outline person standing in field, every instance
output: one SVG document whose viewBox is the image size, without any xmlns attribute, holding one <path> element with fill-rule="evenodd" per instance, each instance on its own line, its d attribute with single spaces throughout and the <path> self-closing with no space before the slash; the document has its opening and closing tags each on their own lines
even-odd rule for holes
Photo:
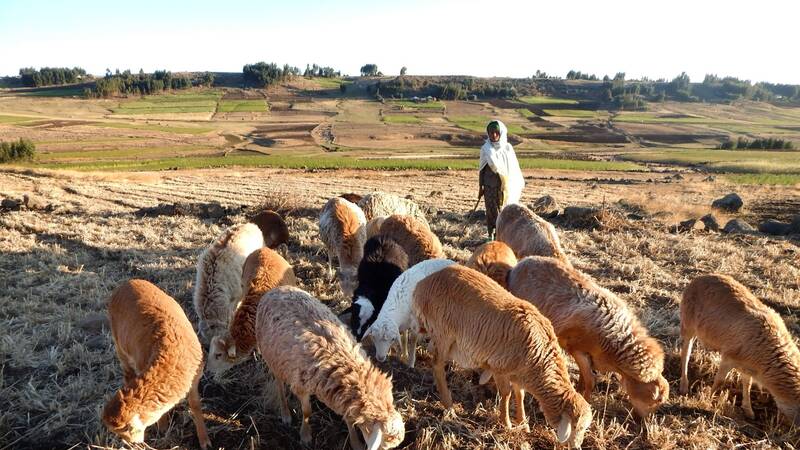
<svg viewBox="0 0 800 450">
<path fill-rule="evenodd" d="M 490 240 L 494 240 L 496 223 L 497 219 L 502 208 L 506 205 L 519 202 L 525 183 L 512 145 L 507 142 L 507 127 L 500 120 L 492 120 L 487 126 L 487 139 L 481 148 L 479 172 L 479 188 L 478 201 L 483 195 L 485 202 L 487 229 Z"/>
</svg>

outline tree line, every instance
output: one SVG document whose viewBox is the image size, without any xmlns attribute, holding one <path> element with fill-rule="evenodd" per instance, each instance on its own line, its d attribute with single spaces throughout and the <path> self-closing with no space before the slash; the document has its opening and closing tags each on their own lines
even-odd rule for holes
<svg viewBox="0 0 800 450">
<path fill-rule="evenodd" d="M 281 67 L 274 63 L 267 63 L 262 61 L 254 64 L 247 64 L 243 66 L 243 77 L 246 84 L 253 86 L 262 88 L 270 85 L 288 80 L 295 76 L 300 76 L 300 70 L 296 67 L 285 64 Z"/>
<path fill-rule="evenodd" d="M 119 95 L 145 95 L 156 94 L 168 90 L 177 90 L 190 88 L 194 86 L 212 86 L 214 79 L 214 75 L 208 71 L 191 78 L 187 75 L 177 75 L 165 70 L 158 70 L 149 75 L 140 69 L 139 74 L 133 74 L 129 69 L 122 72 L 118 70 L 114 73 L 107 69 L 105 77 L 97 80 L 94 89 L 85 91 L 88 96 L 108 98 Z"/>
<path fill-rule="evenodd" d="M 81 81 L 86 75 L 86 71 L 80 67 L 67 68 L 44 67 L 38 70 L 34 68 L 20 68 L 19 73 L 21 80 L 21 84 L 26 87 L 37 87 L 57 85 L 72 84 Z"/>
<path fill-rule="evenodd" d="M 740 136 L 736 141 L 730 140 L 721 143 L 718 147 L 718 149 L 729 150 L 746 149 L 767 150 L 793 150 L 794 146 L 792 142 L 787 140 L 775 138 L 758 138 L 753 140 L 749 140 Z"/>
<path fill-rule="evenodd" d="M 20 138 L 18 141 L 6 142 L 0 142 L 0 163 L 4 163 L 22 160 L 32 160 L 35 154 L 35 144 L 29 139 Z"/>
</svg>

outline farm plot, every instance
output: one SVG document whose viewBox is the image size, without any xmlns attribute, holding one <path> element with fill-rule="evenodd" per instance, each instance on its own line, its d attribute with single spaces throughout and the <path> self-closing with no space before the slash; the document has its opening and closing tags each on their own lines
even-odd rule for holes
<svg viewBox="0 0 800 450">
<path fill-rule="evenodd" d="M 120 102 L 116 108 L 112 108 L 113 114 L 126 115 L 174 114 L 191 113 L 209 113 L 214 112 L 221 94 L 213 92 L 206 92 L 204 93 L 178 94 L 176 95 L 162 95 L 148 96 L 140 100 Z"/>
</svg>

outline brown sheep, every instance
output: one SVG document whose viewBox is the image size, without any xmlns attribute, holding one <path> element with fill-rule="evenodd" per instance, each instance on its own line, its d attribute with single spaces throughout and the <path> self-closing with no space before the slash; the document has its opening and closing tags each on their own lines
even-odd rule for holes
<svg viewBox="0 0 800 450">
<path fill-rule="evenodd" d="M 517 263 L 517 259 L 510 247 L 504 243 L 499 241 L 490 241 L 478 247 L 472 255 L 465 265 L 490 277 L 504 288 L 508 289 L 507 278 L 508 274 Z"/>
<path fill-rule="evenodd" d="M 388 236 L 395 240 L 406 251 L 408 258 L 408 268 L 424 260 L 431 259 L 444 258 L 444 254 L 441 243 L 438 238 L 430 229 L 427 224 L 418 220 L 411 216 L 403 215 L 393 215 L 386 218 L 380 228 L 380 234 Z"/>
<path fill-rule="evenodd" d="M 744 286 L 728 275 L 711 274 L 695 278 L 685 289 L 680 307 L 681 333 L 682 342 L 681 355 L 681 376 L 680 389 L 682 394 L 689 393 L 688 365 L 694 341 L 699 338 L 700 342 L 709 349 L 720 352 L 721 360 L 712 388 L 714 392 L 720 390 L 730 370 L 736 368 L 741 374 L 743 396 L 742 407 L 748 418 L 754 418 L 750 397 L 750 390 L 753 379 L 768 390 L 775 399 L 778 408 L 788 421 L 796 426 L 800 425 L 800 352 L 779 314 L 761 302 Z"/>
<path fill-rule="evenodd" d="M 212 338 L 208 353 L 207 369 L 216 375 L 220 375 L 233 366 L 240 363 L 249 357 L 255 347 L 255 318 L 258 304 L 264 294 L 271 289 L 281 285 L 296 285 L 296 279 L 291 266 L 286 260 L 273 250 L 265 247 L 250 254 L 244 264 L 242 276 L 242 289 L 246 294 L 235 313 L 226 333 Z"/>
<path fill-rule="evenodd" d="M 279 246 L 288 244 L 289 236 L 289 229 L 282 217 L 276 212 L 269 210 L 265 210 L 253 217 L 250 221 L 258 226 L 262 232 L 264 241 L 264 245 L 272 249 L 278 248 Z"/>
<path fill-rule="evenodd" d="M 161 428 L 168 420 L 167 412 L 183 399 L 187 398 L 201 447 L 206 449 L 210 444 L 202 412 L 198 384 L 202 371 L 203 353 L 196 334 L 180 305 L 157 287 L 145 280 L 129 280 L 118 287 L 112 294 L 108 307 L 111 329 L 118 358 L 122 367 L 124 381 L 123 386 L 106 404 L 102 414 L 102 421 L 108 429 L 127 441 L 133 443 L 143 443 L 145 429 L 157 421 Z"/>
<path fill-rule="evenodd" d="M 380 217 L 375 217 L 369 220 L 366 225 L 366 238 L 369 239 L 380 234 L 380 229 L 387 216 L 378 216 Z"/>
<path fill-rule="evenodd" d="M 366 241 L 366 220 L 360 208 L 354 204 L 340 197 L 333 197 L 324 205 L 319 217 L 319 230 L 321 238 L 326 247 L 328 255 L 328 267 L 329 277 L 333 278 L 333 260 L 335 256 L 339 263 L 339 276 L 341 289 L 345 297 L 350 298 L 357 285 L 357 268 L 363 256 L 363 247 Z"/>
<path fill-rule="evenodd" d="M 452 399 L 445 378 L 445 364 L 451 359 L 464 368 L 478 368 L 494 376 L 502 400 L 501 417 L 507 427 L 511 426 L 508 410 L 512 389 L 515 394 L 515 420 L 521 424 L 527 424 L 522 402 L 525 389 L 534 395 L 543 411 L 548 424 L 556 429 L 559 443 L 568 442 L 573 449 L 580 447 L 585 432 L 591 421 L 591 407 L 572 387 L 566 364 L 558 346 L 557 338 L 549 321 L 528 302 L 516 298 L 488 277 L 474 270 L 458 265 L 450 265 L 421 280 L 414 291 L 412 309 L 420 330 L 430 335 L 435 383 L 443 403 L 449 409 L 452 405 Z"/>
<path fill-rule="evenodd" d="M 565 262 L 569 263 L 568 259 L 562 248 L 558 235 L 553 225 L 540 217 L 524 205 L 510 204 L 503 208 L 497 220 L 497 240 L 504 242 L 511 248 L 518 259 L 530 256 L 546 256 L 558 258 Z"/>
<path fill-rule="evenodd" d="M 281 416 L 285 424 L 291 424 L 291 416 L 284 390 L 287 382 L 291 391 L 300 401 L 303 414 L 300 436 L 303 444 L 310 444 L 312 440 L 309 418 L 311 414 L 310 396 L 315 396 L 337 414 L 341 415 L 348 427 L 351 446 L 355 449 L 362 448 L 356 430 L 360 430 L 370 449 L 394 448 L 402 442 L 405 432 L 403 420 L 394 407 L 391 378 L 372 364 L 345 325 L 341 323 L 329 308 L 303 290 L 294 287 L 282 286 L 267 292 L 259 305 L 256 320 L 256 330 L 258 346 L 264 361 L 274 375 L 281 403 Z"/>
<path fill-rule="evenodd" d="M 621 384 L 629 395 L 635 410 L 642 417 L 646 417 L 668 399 L 669 385 L 662 375 L 664 358 L 664 353 L 659 343 L 651 337 L 624 301 L 563 261 L 547 257 L 529 257 L 520 261 L 510 273 L 508 279 L 509 290 L 513 294 L 532 303 L 551 321 L 562 347 L 574 357 L 579 367 L 584 396 L 588 401 L 594 386 L 592 367 L 602 372 L 615 372 L 621 375 Z"/>
</svg>

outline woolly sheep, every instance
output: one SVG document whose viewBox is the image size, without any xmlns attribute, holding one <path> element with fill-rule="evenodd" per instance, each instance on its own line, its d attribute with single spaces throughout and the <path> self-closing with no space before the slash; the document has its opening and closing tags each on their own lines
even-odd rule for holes
<svg viewBox="0 0 800 450">
<path fill-rule="evenodd" d="M 201 337 L 208 342 L 212 337 L 225 332 L 237 305 L 242 296 L 241 278 L 244 261 L 251 253 L 264 245 L 262 230 L 252 223 L 231 226 L 202 253 L 198 261 L 193 297 L 193 303 L 199 321 L 198 326 Z"/>
<path fill-rule="evenodd" d="M 490 241 L 478 247 L 465 265 L 488 276 L 502 286 L 507 289 L 507 277 L 509 272 L 517 263 L 517 259 L 512 250 L 505 243 L 498 241 Z"/>
<path fill-rule="evenodd" d="M 282 245 L 288 244 L 289 236 L 289 229 L 282 217 L 276 212 L 269 210 L 265 210 L 253 217 L 250 221 L 258 226 L 263 235 L 264 245 L 272 249 L 275 249 Z"/>
<path fill-rule="evenodd" d="M 650 336 L 624 301 L 563 261 L 546 257 L 529 257 L 520 261 L 508 276 L 509 291 L 514 295 L 531 302 L 551 321 L 562 347 L 573 356 L 579 367 L 584 396 L 588 401 L 594 386 L 592 367 L 603 372 L 618 372 L 621 376 L 621 384 L 629 395 L 635 410 L 641 417 L 645 417 L 668 399 L 669 385 L 662 375 L 664 355 L 660 344 Z"/>
<path fill-rule="evenodd" d="M 380 217 L 375 217 L 369 220 L 365 226 L 366 230 L 366 235 L 367 239 L 371 238 L 380 234 L 380 229 L 387 216 L 378 216 Z"/>
<path fill-rule="evenodd" d="M 206 449 L 210 444 L 202 412 L 198 384 L 202 371 L 203 354 L 200 344 L 191 324 L 179 304 L 157 287 L 147 281 L 134 279 L 125 282 L 115 289 L 111 296 L 108 306 L 111 329 L 117 355 L 122 367 L 124 381 L 123 386 L 106 404 L 102 413 L 102 421 L 108 429 L 130 443 L 140 443 L 144 441 L 145 429 L 157 421 L 161 429 L 168 423 L 168 413 L 181 399 L 187 398 L 201 447 Z"/>
<path fill-rule="evenodd" d="M 344 324 L 339 321 L 329 308 L 307 293 L 297 288 L 282 286 L 267 292 L 259 305 L 256 320 L 256 330 L 258 347 L 265 362 L 275 377 L 281 403 L 281 414 L 283 422 L 288 425 L 292 420 L 284 390 L 284 383 L 288 383 L 292 393 L 299 398 L 303 413 L 303 421 L 300 434 L 302 443 L 310 444 L 312 440 L 309 419 L 311 412 L 310 396 L 314 395 L 337 414 L 341 415 L 348 427 L 351 447 L 362 448 L 355 429 L 360 430 L 370 450 L 397 447 L 403 440 L 405 431 L 403 421 L 393 404 L 391 379 L 371 363 Z"/>
<path fill-rule="evenodd" d="M 450 359 L 465 368 L 478 368 L 491 373 L 494 377 L 501 396 L 501 419 L 507 427 L 511 427 L 508 410 L 511 393 L 515 393 L 515 420 L 520 424 L 526 424 L 523 402 L 524 390 L 532 393 L 539 403 L 548 424 L 555 428 L 559 443 L 569 442 L 570 447 L 579 448 L 592 417 L 590 405 L 575 390 L 570 381 L 568 370 L 551 323 L 529 303 L 515 297 L 485 275 L 463 266 L 452 265 L 430 275 L 418 283 L 413 296 L 412 308 L 419 325 L 430 336 L 434 379 L 443 404 L 447 408 L 452 407 L 452 398 L 446 382 L 445 365 Z"/>
<path fill-rule="evenodd" d="M 363 210 L 367 220 L 371 220 L 377 217 L 395 215 L 408 215 L 428 225 L 427 219 L 422 209 L 416 203 L 411 200 L 405 199 L 393 194 L 382 192 L 373 192 L 365 196 L 358 202 L 358 206 Z"/>
<path fill-rule="evenodd" d="M 741 373 L 743 396 L 742 407 L 747 417 L 754 418 L 750 397 L 750 390 L 753 380 L 768 390 L 775 399 L 778 408 L 788 421 L 796 426 L 800 425 L 800 352 L 779 314 L 761 302 L 744 286 L 729 276 L 718 274 L 711 274 L 695 278 L 685 289 L 680 307 L 681 335 L 682 340 L 680 390 L 683 395 L 689 392 L 688 364 L 694 342 L 698 338 L 703 345 L 721 354 L 721 361 L 711 389 L 715 392 L 720 390 L 729 371 L 734 368 Z"/>
<path fill-rule="evenodd" d="M 446 259 L 430 259 L 417 264 L 401 274 L 393 283 L 388 293 L 385 301 L 375 321 L 367 330 L 363 337 L 371 336 L 376 349 L 376 358 L 380 361 L 384 361 L 390 348 L 395 342 L 399 342 L 401 347 L 401 357 L 405 358 L 411 368 L 415 366 L 417 330 L 416 322 L 411 312 L 411 304 L 414 291 L 418 283 L 426 277 L 456 262 Z"/>
<path fill-rule="evenodd" d="M 366 240 L 365 228 L 366 220 L 360 208 L 354 204 L 340 197 L 334 197 L 327 202 L 320 213 L 319 222 L 319 230 L 321 238 L 326 247 L 328 255 L 328 267 L 329 277 L 333 278 L 333 260 L 335 256 L 339 263 L 339 273 L 340 285 L 344 296 L 350 298 L 356 286 L 357 280 L 357 267 L 363 255 L 363 247 Z"/>
<path fill-rule="evenodd" d="M 546 256 L 558 258 L 565 262 L 569 261 L 562 249 L 558 235 L 553 225 L 540 217 L 524 205 L 516 204 L 508 204 L 501 212 L 497 220 L 497 240 L 505 243 L 512 249 L 518 260 L 529 256 Z"/>
<path fill-rule="evenodd" d="M 211 339 L 208 352 L 207 370 L 219 376 L 233 366 L 240 363 L 249 357 L 255 347 L 255 318 L 258 304 L 266 291 L 281 285 L 296 285 L 296 280 L 291 265 L 280 255 L 270 248 L 262 248 L 252 253 L 245 262 L 242 275 L 242 290 L 246 293 L 235 313 L 233 318 L 226 332 Z"/>
<path fill-rule="evenodd" d="M 444 256 L 442 246 L 438 238 L 425 223 L 418 220 L 411 216 L 403 215 L 393 215 L 386 218 L 380 228 L 380 234 L 387 235 L 396 241 L 407 252 L 409 268 L 426 259 L 443 258 Z"/>
</svg>

